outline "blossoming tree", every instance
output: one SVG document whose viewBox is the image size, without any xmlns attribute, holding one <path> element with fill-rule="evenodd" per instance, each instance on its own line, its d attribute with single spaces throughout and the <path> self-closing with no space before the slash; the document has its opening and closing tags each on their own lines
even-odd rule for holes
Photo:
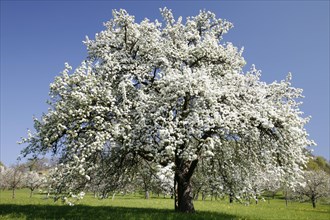
<svg viewBox="0 0 330 220">
<path fill-rule="evenodd" d="M 296 193 L 305 196 L 309 198 L 312 203 L 314 209 L 315 207 L 316 209 L 316 203 L 319 198 L 325 197 L 330 195 L 330 175 L 322 170 L 316 170 L 312 171 L 305 171 L 303 176 L 304 180 L 297 189 Z"/>
<path fill-rule="evenodd" d="M 30 198 L 32 197 L 35 190 L 39 188 L 46 183 L 46 178 L 42 175 L 37 172 L 33 171 L 29 171 L 24 174 L 23 182 L 24 181 L 23 185 L 28 188 L 30 189 Z"/>
<path fill-rule="evenodd" d="M 289 173 L 297 173 L 306 160 L 302 150 L 310 144 L 304 126 L 309 119 L 303 118 L 296 99 L 301 97 L 302 90 L 290 87 L 290 75 L 284 81 L 267 84 L 259 80 L 260 72 L 253 67 L 245 74 L 242 69 L 245 64 L 242 52 L 230 43 L 222 42 L 223 36 L 233 26 L 230 22 L 216 18 L 215 14 L 204 10 L 194 17 L 188 17 L 184 22 L 180 16 L 176 21 L 170 10 L 165 8 L 160 10 L 165 24 L 145 19 L 139 23 L 124 10 L 113 11 L 113 19 L 105 23 L 106 29 L 95 36 L 95 40 L 86 39 L 88 58 L 71 74 L 71 68 L 67 63 L 64 71 L 55 80 L 50 87 L 49 111 L 42 116 L 41 120 L 35 119 L 35 132 L 30 132 L 28 138 L 22 140 L 28 144 L 22 154 L 35 156 L 51 152 L 60 157 L 58 180 L 67 185 L 66 190 L 72 190 L 79 185 L 73 182 L 87 183 L 93 174 L 107 157 L 116 154 L 113 160 L 116 166 L 134 165 L 134 158 L 138 157 L 165 166 L 174 162 L 175 210 L 183 212 L 195 212 L 192 200 L 191 178 L 200 160 L 210 158 L 217 154 L 222 168 L 248 165 L 255 168 L 271 164 L 278 171 Z M 122 167 L 119 171 L 123 175 L 127 169 Z"/>
</svg>

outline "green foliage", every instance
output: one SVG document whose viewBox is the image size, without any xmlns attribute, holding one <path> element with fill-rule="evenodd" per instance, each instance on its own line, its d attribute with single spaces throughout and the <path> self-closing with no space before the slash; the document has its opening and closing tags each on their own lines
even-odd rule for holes
<svg viewBox="0 0 330 220">
<path fill-rule="evenodd" d="M 330 165 L 329 161 L 327 161 L 324 157 L 320 156 L 311 156 L 307 164 L 307 170 L 313 170 L 317 171 L 318 170 L 322 170 L 329 174 L 330 174 Z"/>
<path fill-rule="evenodd" d="M 0 219 L 110 219 L 133 220 L 144 219 L 148 220 L 155 219 L 165 220 L 180 219 L 186 220 L 209 219 L 233 219 L 237 220 L 248 219 L 280 219 L 301 220 L 316 219 L 320 220 L 325 219 L 329 220 L 330 211 L 330 207 L 325 205 L 320 205 L 314 210 L 309 203 L 299 203 L 295 202 L 289 203 L 288 207 L 285 206 L 285 201 L 278 199 L 271 200 L 270 203 L 266 202 L 261 202 L 257 205 L 245 206 L 239 203 L 229 204 L 227 199 L 225 200 L 210 201 L 210 199 L 203 201 L 194 201 L 197 213 L 193 214 L 189 214 L 177 213 L 173 211 L 173 201 L 168 198 L 162 198 L 152 197 L 148 200 L 143 199 L 143 195 L 116 196 L 114 200 L 108 199 L 102 200 L 96 199 L 91 195 L 87 195 L 85 199 L 81 200 L 79 205 L 71 206 L 64 205 L 60 202 L 54 203 L 52 199 L 45 199 L 45 194 L 35 194 L 32 199 L 29 199 L 29 191 L 25 189 L 17 190 L 17 199 L 11 199 L 10 195 L 10 191 L 0 191 Z"/>
</svg>

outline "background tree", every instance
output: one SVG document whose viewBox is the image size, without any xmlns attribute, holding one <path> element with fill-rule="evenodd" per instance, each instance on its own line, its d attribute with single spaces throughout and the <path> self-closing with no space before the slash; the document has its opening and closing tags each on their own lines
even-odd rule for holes
<svg viewBox="0 0 330 220">
<path fill-rule="evenodd" d="M 297 190 L 298 193 L 305 196 L 309 198 L 312 203 L 314 209 L 315 207 L 316 209 L 316 203 L 318 199 L 322 197 L 326 197 L 330 195 L 330 175 L 325 172 L 321 170 L 318 170 L 314 171 L 305 171 L 304 176 L 304 181 Z"/>
<path fill-rule="evenodd" d="M 6 167 L 2 165 L 0 165 L 0 190 L 2 190 L 6 189 L 7 185 L 6 187 L 5 177 L 6 179 L 5 175 L 6 171 Z"/>
<path fill-rule="evenodd" d="M 135 177 L 137 183 L 144 192 L 145 196 L 145 199 L 149 199 L 150 195 L 150 192 L 154 186 L 156 182 L 157 177 L 156 175 L 157 171 L 155 165 L 153 164 L 151 164 L 143 160 L 141 160 L 137 167 L 137 174 Z"/>
<path fill-rule="evenodd" d="M 281 178 L 277 175 L 279 174 L 273 173 L 265 173 L 265 181 L 263 187 L 263 188 L 265 192 L 269 198 L 268 199 L 268 203 L 270 203 L 270 198 L 275 199 L 275 197 L 276 193 L 280 190 L 281 186 Z"/>
<path fill-rule="evenodd" d="M 23 181 L 22 185 L 27 188 L 30 189 L 30 198 L 32 197 L 34 190 L 39 188 L 40 187 L 44 184 L 46 183 L 46 179 L 43 175 L 38 173 L 34 171 L 29 171 L 24 174 Z"/>
<path fill-rule="evenodd" d="M 174 181 L 174 173 L 173 168 L 174 164 L 172 163 L 171 163 L 164 167 L 159 165 L 157 170 L 158 170 L 156 174 L 157 178 L 155 182 L 156 182 L 156 187 L 164 194 L 164 198 L 167 195 L 171 195 L 172 198 L 174 189 L 173 187 L 174 185 L 173 179 Z"/>
<path fill-rule="evenodd" d="M 25 164 L 24 162 L 24 166 L 26 166 L 29 170 L 30 171 L 43 172 L 47 170 L 52 166 L 52 162 L 50 162 L 48 158 L 30 158 Z"/>
<path fill-rule="evenodd" d="M 26 169 L 23 165 L 16 164 L 5 169 L 2 176 L 1 176 L 3 179 L 3 185 L 7 188 L 11 190 L 12 190 L 12 197 L 14 200 L 16 190 L 22 186 L 23 186 L 24 173 Z"/>
<path fill-rule="evenodd" d="M 110 159 L 105 165 L 118 168 L 112 175 L 125 176 L 127 167 L 123 165 L 122 161 L 134 161 L 138 158 L 165 166 L 174 162 L 175 210 L 183 212 L 194 212 L 191 179 L 200 160 L 217 156 L 223 170 L 241 167 L 242 174 L 246 173 L 251 166 L 244 170 L 245 163 L 256 168 L 271 164 L 275 170 L 291 174 L 299 173 L 300 165 L 307 161 L 302 149 L 313 143 L 307 139 L 308 135 L 304 128 L 309 118 L 302 118 L 296 98 L 300 98 L 302 90 L 291 87 L 290 81 L 291 75 L 285 80 L 268 84 L 259 81 L 260 72 L 253 67 L 250 72 L 244 73 L 242 69 L 245 64 L 242 52 L 230 43 L 222 42 L 223 36 L 232 27 L 232 23 L 217 18 L 212 12 L 202 11 L 195 17 L 188 17 L 184 22 L 180 16 L 176 21 L 170 10 L 163 8 L 161 12 L 165 24 L 145 19 L 138 24 L 125 10 L 113 11 L 113 19 L 105 23 L 106 30 L 96 35 L 94 40 L 85 39 L 89 56 L 73 73 L 69 74 L 72 68 L 67 64 L 61 75 L 57 77 L 50 87 L 50 109 L 40 120 L 34 119 L 35 131 L 22 141 L 28 144 L 22 154 L 37 156 L 51 151 L 60 158 L 60 167 L 58 175 L 58 187 L 67 191 L 84 188 L 93 173 L 97 171 L 110 154 L 104 154 L 106 148 L 116 149 L 119 161 Z M 224 183 L 230 183 L 232 173 L 228 172 Z"/>
<path fill-rule="evenodd" d="M 204 200 L 209 189 L 209 183 L 210 181 L 206 172 L 207 170 L 202 162 L 197 168 L 194 175 L 191 180 L 192 185 L 193 189 L 193 196 L 194 200 L 198 200 L 200 192 L 201 194 L 202 192 L 202 200 Z"/>
</svg>

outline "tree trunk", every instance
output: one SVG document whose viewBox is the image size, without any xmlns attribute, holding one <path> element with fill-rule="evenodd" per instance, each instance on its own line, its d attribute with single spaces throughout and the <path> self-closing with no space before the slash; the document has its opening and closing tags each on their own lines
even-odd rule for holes
<svg viewBox="0 0 330 220">
<path fill-rule="evenodd" d="M 149 191 L 147 190 L 145 190 L 145 199 L 149 199 Z"/>
<path fill-rule="evenodd" d="M 30 198 L 32 198 L 33 192 L 32 188 L 30 191 Z"/>
<path fill-rule="evenodd" d="M 48 186 L 47 190 L 47 194 L 46 198 L 48 199 L 50 195 L 50 188 Z"/>
<path fill-rule="evenodd" d="M 233 193 L 229 193 L 229 203 L 233 203 L 234 199 L 234 197 Z"/>
<path fill-rule="evenodd" d="M 202 200 L 205 201 L 206 197 L 206 192 L 203 191 L 202 194 Z"/>
<path fill-rule="evenodd" d="M 311 199 L 313 207 L 314 208 L 316 208 L 316 200 L 314 196 L 313 195 Z"/>
<path fill-rule="evenodd" d="M 194 196 L 194 200 L 198 200 L 199 196 L 199 192 L 197 192 Z"/>
<path fill-rule="evenodd" d="M 313 208 L 316 208 L 316 202 L 313 200 L 312 202 Z"/>
<path fill-rule="evenodd" d="M 182 160 L 177 157 L 176 158 L 175 163 L 176 165 L 176 169 L 174 178 L 175 196 L 175 211 L 187 213 L 194 213 L 195 211 L 193 203 L 193 199 L 192 186 L 190 180 L 195 168 L 196 168 L 198 161 L 199 160 L 195 160 L 189 163 Z"/>
<path fill-rule="evenodd" d="M 12 199 L 15 199 L 15 189 L 17 188 L 13 187 L 12 192 Z"/>
<path fill-rule="evenodd" d="M 288 205 L 288 193 L 289 192 L 285 191 L 285 196 L 286 208 Z"/>
<path fill-rule="evenodd" d="M 191 213 L 195 212 L 193 201 L 192 190 L 190 181 L 186 179 L 178 179 L 177 182 L 176 195 L 175 210 L 180 212 Z"/>
</svg>

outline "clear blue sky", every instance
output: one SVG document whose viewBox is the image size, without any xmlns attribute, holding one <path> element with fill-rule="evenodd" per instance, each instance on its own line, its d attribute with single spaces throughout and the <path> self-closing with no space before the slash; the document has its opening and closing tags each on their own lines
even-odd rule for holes
<svg viewBox="0 0 330 220">
<path fill-rule="evenodd" d="M 86 49 L 82 42 L 87 34 L 92 39 L 96 33 L 104 29 L 102 24 L 111 18 L 111 10 L 123 8 L 136 17 L 137 22 L 146 17 L 152 20 L 157 18 L 161 20 L 159 8 L 166 6 L 172 9 L 175 16 L 195 16 L 200 9 L 212 10 L 219 17 L 224 18 L 234 23 L 234 29 L 225 37 L 225 41 L 230 41 L 239 47 L 245 46 L 244 56 L 247 62 L 247 68 L 254 64 L 263 72 L 262 80 L 268 82 L 284 79 L 288 72 L 293 72 L 293 86 L 303 88 L 305 97 L 302 109 L 306 115 L 311 115 L 312 119 L 307 128 L 311 136 L 318 144 L 313 154 L 325 156 L 329 160 L 329 1 L 188 1 L 131 1 L 119 0 L 116 1 L 1 1 L 1 149 L 0 160 L 7 165 L 14 163 L 22 147 L 16 144 L 22 136 L 26 136 L 27 128 L 33 128 L 32 115 L 40 117 L 42 113 L 47 111 L 46 101 L 48 97 L 49 85 L 64 67 L 64 62 L 68 62 L 75 67 L 86 57 Z"/>
</svg>

